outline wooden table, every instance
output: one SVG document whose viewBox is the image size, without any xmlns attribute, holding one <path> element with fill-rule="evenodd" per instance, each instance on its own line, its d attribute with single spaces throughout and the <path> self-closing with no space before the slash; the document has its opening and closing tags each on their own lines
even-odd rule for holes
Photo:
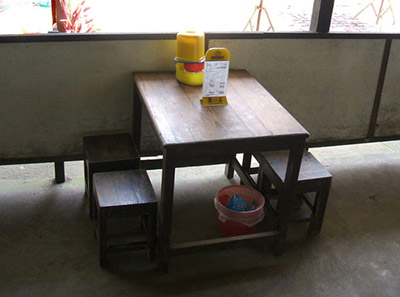
<svg viewBox="0 0 400 297">
<path fill-rule="evenodd" d="M 187 86 L 178 82 L 173 72 L 150 72 L 134 74 L 134 93 L 133 138 L 140 151 L 141 123 L 142 107 L 146 108 L 162 147 L 163 153 L 161 199 L 159 208 L 158 237 L 158 262 L 162 270 L 168 271 L 169 256 L 189 250 L 211 247 L 218 244 L 227 245 L 247 240 L 269 237 L 276 241 L 275 252 L 282 255 L 291 211 L 291 206 L 294 199 L 294 185 L 297 180 L 305 141 L 309 134 L 246 70 L 230 70 L 228 84 L 228 106 L 203 107 L 200 102 L 202 87 Z M 239 171 L 241 178 L 245 178 L 246 170 L 242 170 L 235 156 L 239 153 L 250 154 L 269 150 L 289 150 L 290 154 L 283 196 L 279 201 L 277 220 L 277 229 L 272 231 L 228 238 L 219 238 L 201 241 L 175 244 L 171 243 L 172 212 L 173 208 L 175 169 L 181 167 L 227 163 L 233 164 L 235 169 Z"/>
</svg>

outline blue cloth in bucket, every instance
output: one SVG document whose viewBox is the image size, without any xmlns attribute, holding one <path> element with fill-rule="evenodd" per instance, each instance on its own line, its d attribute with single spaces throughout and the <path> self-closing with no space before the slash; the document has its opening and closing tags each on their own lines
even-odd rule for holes
<svg viewBox="0 0 400 297">
<path fill-rule="evenodd" d="M 250 211 L 258 208 L 254 200 L 250 206 L 245 200 L 243 200 L 236 192 L 228 201 L 225 207 L 232 210 L 237 211 Z"/>
</svg>

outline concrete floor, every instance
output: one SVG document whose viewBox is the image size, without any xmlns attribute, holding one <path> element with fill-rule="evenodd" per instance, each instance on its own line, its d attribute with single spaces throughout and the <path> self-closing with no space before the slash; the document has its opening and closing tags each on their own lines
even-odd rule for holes
<svg viewBox="0 0 400 297">
<path fill-rule="evenodd" d="M 171 296 L 364 296 L 400 296 L 400 142 L 383 143 L 313 149 L 313 153 L 330 170 L 334 177 L 322 232 L 318 237 L 310 238 L 306 236 L 307 225 L 291 225 L 287 245 L 283 257 L 274 257 L 267 246 L 252 244 L 242 248 L 219 250 L 179 256 L 172 258 L 168 275 L 158 272 L 154 263 L 148 263 L 145 250 L 112 255 L 109 269 L 101 269 L 98 264 L 98 250 L 87 211 L 87 201 L 84 196 L 82 162 L 66 163 L 66 182 L 58 185 L 53 182 L 53 164 L 40 164 L 5 166 L 0 167 L 0 296 Z M 211 237 L 216 235 L 216 216 L 212 200 L 217 190 L 231 183 L 223 176 L 223 166 L 212 166 L 193 169 L 178 169 L 177 174 L 177 196 L 174 213 L 174 242 Z M 158 194 L 160 186 L 160 171 L 151 171 L 150 175 Z"/>
</svg>

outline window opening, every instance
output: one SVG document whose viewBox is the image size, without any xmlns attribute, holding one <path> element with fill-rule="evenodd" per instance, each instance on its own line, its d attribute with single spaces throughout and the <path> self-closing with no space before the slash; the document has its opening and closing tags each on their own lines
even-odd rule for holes
<svg viewBox="0 0 400 297">
<path fill-rule="evenodd" d="M 342 0 L 335 0 L 335 3 L 332 18 L 331 27 L 331 31 L 338 32 L 372 32 L 395 33 L 400 32 L 400 22 L 396 19 L 399 15 L 400 9 L 400 1 L 382 0 L 358 0 L 354 1 Z"/>
<path fill-rule="evenodd" d="M 280 32 L 309 31 L 313 4 L 313 0 L 204 0 L 200 3 L 187 0 L 154 0 L 150 1 L 134 0 L 86 0 L 85 5 L 88 10 L 89 18 L 84 20 L 80 32 L 86 32 L 88 28 L 94 25 L 91 30 L 107 33 L 147 33 L 176 32 L 184 30 L 194 30 L 208 32 L 218 32 L 271 31 Z M 0 0 L 0 34 L 45 33 L 52 31 L 55 15 L 58 15 L 58 20 L 64 19 L 66 26 L 68 22 L 68 15 L 59 10 L 55 11 L 54 5 L 56 1 L 60 3 L 68 0 Z M 65 28 L 65 32 L 75 32 L 78 27 L 71 24 Z M 82 0 L 69 0 L 72 4 L 72 13 Z M 83 26 L 92 19 L 90 26 Z"/>
</svg>

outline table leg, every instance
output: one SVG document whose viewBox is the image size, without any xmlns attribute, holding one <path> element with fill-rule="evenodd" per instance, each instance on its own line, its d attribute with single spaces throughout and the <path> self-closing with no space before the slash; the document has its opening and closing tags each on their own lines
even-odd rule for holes
<svg viewBox="0 0 400 297">
<path fill-rule="evenodd" d="M 285 179 L 285 185 L 284 185 L 281 198 L 280 198 L 277 206 L 278 220 L 278 228 L 281 232 L 281 235 L 278 239 L 277 243 L 275 247 L 275 255 L 282 255 L 284 248 L 289 225 L 293 210 L 295 201 L 295 189 L 298 178 L 304 147 L 305 142 L 301 141 L 291 148 L 290 152 L 287 167 Z"/>
<path fill-rule="evenodd" d="M 134 88 L 133 108 L 133 112 L 132 131 L 132 137 L 133 141 L 136 146 L 136 147 L 140 154 L 141 137 L 141 133 L 142 113 L 142 105 L 137 87 L 136 88 L 136 84 Z"/>
<path fill-rule="evenodd" d="M 99 214 L 98 215 L 98 222 L 97 220 L 98 228 L 98 234 L 99 254 L 100 267 L 104 267 L 108 264 L 107 253 L 107 213 L 105 209 L 98 209 Z"/>
<path fill-rule="evenodd" d="M 228 179 L 232 179 L 234 175 L 234 171 L 235 171 L 233 164 L 235 160 L 236 156 L 237 155 L 235 155 L 231 157 L 230 162 L 225 165 L 225 175 L 226 175 Z M 245 173 L 250 173 L 251 162 L 252 156 L 251 154 L 246 153 L 244 154 L 243 155 L 243 160 L 242 165 L 243 171 L 247 172 Z M 241 179 L 240 183 L 243 185 L 244 184 Z"/>
<path fill-rule="evenodd" d="M 175 170 L 175 156 L 171 152 L 164 150 L 163 160 L 162 177 L 161 197 L 159 205 L 159 221 L 158 225 L 159 227 L 158 234 L 159 238 L 158 243 L 158 263 L 159 267 L 162 271 L 167 272 L 168 270 L 169 258 L 169 254 L 171 242 L 172 217 L 173 209 L 173 196 L 174 192 Z"/>
<path fill-rule="evenodd" d="M 252 155 L 247 153 L 244 153 L 243 156 L 242 167 L 245 172 L 248 173 L 250 172 L 251 163 Z M 242 180 L 240 182 L 241 186 L 242 185 L 244 184 Z"/>
<path fill-rule="evenodd" d="M 233 161 L 236 157 L 236 155 L 233 155 L 232 157 L 231 155 L 230 162 L 225 165 L 225 174 L 228 179 L 232 179 L 234 175 Z"/>
</svg>

